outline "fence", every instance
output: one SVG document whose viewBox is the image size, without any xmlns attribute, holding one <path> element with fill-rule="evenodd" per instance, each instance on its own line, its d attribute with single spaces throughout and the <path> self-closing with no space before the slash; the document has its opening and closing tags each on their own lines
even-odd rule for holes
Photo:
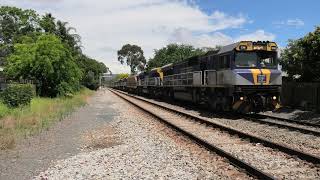
<svg viewBox="0 0 320 180">
<path fill-rule="evenodd" d="M 282 85 L 282 89 L 281 98 L 282 104 L 287 106 L 305 108 L 303 109 L 310 110 L 315 110 L 320 111 L 320 83 L 308 83 L 288 82 L 284 81 Z"/>
</svg>

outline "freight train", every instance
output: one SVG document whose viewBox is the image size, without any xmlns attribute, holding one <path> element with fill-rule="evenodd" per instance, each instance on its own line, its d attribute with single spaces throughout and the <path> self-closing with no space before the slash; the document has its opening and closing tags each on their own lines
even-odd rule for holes
<svg viewBox="0 0 320 180">
<path fill-rule="evenodd" d="M 244 113 L 254 112 L 255 113 L 269 110 L 273 110 L 279 105 L 279 101 L 282 82 L 281 71 L 278 69 L 277 46 L 276 42 L 262 41 L 243 41 L 221 47 L 219 50 L 207 52 L 205 55 L 195 56 L 176 63 L 168 64 L 162 67 L 155 68 L 148 72 L 141 72 L 140 74 L 131 76 L 113 83 L 114 88 L 142 95 L 147 95 L 155 97 L 161 97 L 165 99 L 176 99 L 196 103 L 206 103 L 208 107 L 214 111 L 232 111 Z"/>
</svg>

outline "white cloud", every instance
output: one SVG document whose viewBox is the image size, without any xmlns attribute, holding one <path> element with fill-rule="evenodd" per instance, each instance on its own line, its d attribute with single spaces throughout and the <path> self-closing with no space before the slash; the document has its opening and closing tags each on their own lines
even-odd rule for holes
<svg viewBox="0 0 320 180">
<path fill-rule="evenodd" d="M 127 73 L 130 69 L 121 65 L 117 60 L 117 51 L 123 45 L 127 43 L 140 45 L 143 49 L 147 58 L 152 56 L 154 49 L 158 49 L 170 42 L 176 42 L 192 44 L 198 47 L 207 46 L 223 45 L 237 40 L 219 32 L 226 29 L 235 28 L 240 28 L 249 20 L 241 14 L 235 15 L 230 15 L 220 11 L 215 11 L 209 15 L 200 10 L 193 1 L 181 0 L 119 0 L 115 1 L 95 0 L 60 0 L 56 1 L 42 0 L 0 0 L 0 4 L 11 5 L 17 6 L 23 8 L 31 8 L 36 10 L 41 13 L 50 12 L 56 17 L 61 20 L 68 21 L 71 26 L 76 27 L 77 33 L 81 35 L 85 53 L 90 56 L 104 62 L 115 73 L 126 71 Z M 258 37 L 275 39 L 273 35 L 260 30 L 250 35 L 244 35 L 240 38 L 248 38 Z"/>
<path fill-rule="evenodd" d="M 205 33 L 201 34 L 195 34 L 191 31 L 184 28 L 180 28 L 175 31 L 169 39 L 169 43 L 189 44 L 193 45 L 197 47 L 214 47 L 218 45 L 224 45 L 231 44 L 231 43 L 245 40 L 254 41 L 274 41 L 276 37 L 274 34 L 266 32 L 263 30 L 258 30 L 254 32 L 241 35 L 239 37 L 233 38 L 227 35 L 220 32 L 216 32 L 209 34 Z"/>
<path fill-rule="evenodd" d="M 242 35 L 235 39 L 235 41 L 247 40 L 254 41 L 274 41 L 276 37 L 274 34 L 266 32 L 263 30 L 258 30 L 252 33 L 248 34 L 246 34 Z"/>
<path fill-rule="evenodd" d="M 285 21 L 274 22 L 273 24 L 277 25 L 278 27 L 283 26 L 292 26 L 297 28 L 298 27 L 304 26 L 304 21 L 300 19 L 296 18 L 297 19 L 289 19 Z"/>
<path fill-rule="evenodd" d="M 218 45 L 225 45 L 233 42 L 232 38 L 220 32 L 214 32 L 210 34 L 205 33 L 199 34 L 194 34 L 189 30 L 184 28 L 180 28 L 175 31 L 174 31 L 169 39 L 169 43 L 189 44 L 193 45 L 200 48 L 201 47 L 214 47 Z"/>
<path fill-rule="evenodd" d="M 292 26 L 303 26 L 304 25 L 304 21 L 303 21 L 300 19 L 290 19 L 288 20 L 287 21 L 287 25 Z"/>
</svg>

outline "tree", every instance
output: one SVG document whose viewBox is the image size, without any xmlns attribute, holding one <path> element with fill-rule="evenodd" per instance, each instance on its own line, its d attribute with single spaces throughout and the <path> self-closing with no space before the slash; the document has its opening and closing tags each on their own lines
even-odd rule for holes
<svg viewBox="0 0 320 180">
<path fill-rule="evenodd" d="M 117 52 L 118 56 L 118 61 L 122 64 L 126 63 L 129 67 L 130 65 L 131 73 L 131 74 L 135 74 L 138 69 L 140 71 L 144 69 L 146 62 L 143 51 L 140 46 L 134 45 L 126 44 Z"/>
<path fill-rule="evenodd" d="M 84 75 L 84 76 L 81 80 L 81 84 L 85 86 L 90 89 L 94 90 L 98 89 L 99 85 L 99 79 L 102 74 L 105 73 L 109 72 L 109 68 L 106 67 L 104 63 L 99 62 L 84 55 L 82 55 L 77 61 L 77 63 L 82 70 L 82 72 Z"/>
<path fill-rule="evenodd" d="M 79 68 L 76 64 L 70 52 L 64 45 L 59 38 L 53 35 L 41 35 L 35 42 L 19 44 L 15 44 L 14 48 L 14 52 L 8 59 L 8 63 L 5 69 L 6 74 L 11 77 L 17 79 L 21 78 L 26 79 L 34 79 L 37 83 L 38 93 L 42 96 L 54 97 L 60 95 L 66 95 L 71 94 L 79 89 L 79 84 L 81 77 L 81 72 Z"/>
<path fill-rule="evenodd" d="M 75 28 L 68 26 L 68 23 L 55 19 L 50 13 L 40 16 L 33 10 L 25 10 L 14 7 L 2 6 L 0 9 L 0 66 L 6 66 L 7 59 L 12 54 L 10 65 L 7 69 L 8 73 L 5 74 L 11 79 L 16 79 L 21 78 L 28 79 L 32 78 L 35 79 L 40 78 L 29 74 L 27 70 L 30 70 L 30 66 L 35 64 L 29 64 L 38 58 L 34 54 L 39 51 L 38 48 L 40 37 L 54 37 L 59 39 L 59 45 L 63 45 L 63 53 L 68 54 L 64 56 L 70 58 L 73 64 L 75 63 L 78 69 L 80 68 L 83 75 L 80 81 L 81 84 L 92 89 L 98 85 L 100 74 L 108 72 L 108 68 L 104 64 L 85 56 L 81 50 L 81 38 L 78 34 L 74 33 Z M 15 62 L 12 60 L 18 55 L 21 59 L 23 57 L 31 62 L 21 60 Z M 60 88 L 55 88 L 64 91 L 63 88 L 67 88 L 69 82 L 60 84 Z M 48 40 L 48 44 L 52 43 L 51 40 Z M 16 65 L 20 63 L 20 68 Z M 40 61 L 44 61 L 42 58 Z M 25 71 L 22 69 L 28 69 Z M 14 70 L 18 70 L 15 73 Z M 72 89 L 67 90 L 71 91 Z M 56 94 L 51 92 L 49 93 Z"/>
<path fill-rule="evenodd" d="M 147 70 L 150 70 L 154 68 L 163 66 L 170 63 L 178 62 L 190 57 L 203 54 L 205 53 L 205 51 L 194 47 L 190 45 L 186 45 L 170 44 L 158 50 L 155 50 L 154 53 L 155 54 L 153 58 L 148 61 L 147 66 Z"/>
<path fill-rule="evenodd" d="M 6 6 L 1 6 L 0 9 L 0 42 L 7 43 L 7 44 L 12 43 L 14 42 L 14 38 L 21 35 L 26 35 L 31 32 L 38 31 L 39 31 L 39 21 L 38 14 L 33 10 L 23 10 L 19 8 Z"/>
<path fill-rule="evenodd" d="M 20 37 L 23 36 L 27 35 L 31 33 L 40 31 L 38 23 L 39 21 L 38 15 L 35 11 L 31 10 L 23 10 L 19 8 L 6 6 L 1 6 L 0 9 L 0 64 L 4 63 L 7 56 L 8 56 L 12 53 L 13 49 L 13 44 L 17 42 Z"/>
<path fill-rule="evenodd" d="M 320 81 L 320 27 L 316 27 L 315 31 L 308 34 L 302 38 L 295 40 L 290 40 L 286 48 L 284 49 L 280 59 L 280 64 L 282 65 L 282 69 L 287 72 L 288 78 L 292 80 L 296 80 L 306 82 Z"/>
<path fill-rule="evenodd" d="M 57 22 L 56 35 L 60 37 L 62 41 L 63 42 L 67 44 L 70 47 L 73 54 L 74 55 L 81 54 L 81 39 L 80 35 L 79 35 L 75 33 L 72 34 L 71 31 L 76 31 L 76 29 L 72 27 L 67 27 L 68 22 L 63 22 L 58 20 Z"/>
<path fill-rule="evenodd" d="M 42 17 L 40 21 L 40 25 L 43 30 L 47 33 L 55 34 L 56 33 L 56 29 L 55 18 L 49 13 L 48 13 L 43 16 Z"/>
<path fill-rule="evenodd" d="M 117 74 L 114 80 L 115 81 L 122 79 L 130 77 L 129 76 L 129 74 L 127 73 L 119 73 L 121 74 Z"/>
</svg>

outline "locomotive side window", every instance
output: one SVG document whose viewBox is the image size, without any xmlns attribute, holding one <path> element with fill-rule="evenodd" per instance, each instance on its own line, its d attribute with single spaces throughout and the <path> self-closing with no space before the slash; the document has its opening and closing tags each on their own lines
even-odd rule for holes
<svg viewBox="0 0 320 180">
<path fill-rule="evenodd" d="M 230 55 L 226 55 L 224 61 L 224 67 L 226 68 L 230 68 L 231 56 Z"/>
<path fill-rule="evenodd" d="M 225 56 L 220 56 L 219 59 L 219 69 L 225 69 L 230 68 L 230 62 L 231 58 L 230 55 L 223 55 Z"/>
<path fill-rule="evenodd" d="M 275 68 L 277 67 L 276 54 L 277 53 L 261 53 L 263 52 L 259 53 L 260 61 L 259 59 L 259 64 L 261 68 Z"/>
</svg>

